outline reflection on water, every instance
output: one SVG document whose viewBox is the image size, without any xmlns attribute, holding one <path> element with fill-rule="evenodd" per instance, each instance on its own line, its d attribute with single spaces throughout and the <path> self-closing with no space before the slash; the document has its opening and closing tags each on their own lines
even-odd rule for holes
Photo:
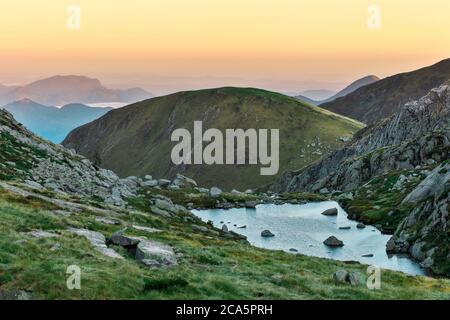
<svg viewBox="0 0 450 320">
<path fill-rule="evenodd" d="M 268 204 L 258 205 L 256 209 L 250 209 L 238 208 L 226 210 L 219 209 L 203 210 L 193 210 L 193 213 L 205 221 L 211 220 L 217 228 L 221 228 L 222 222 L 227 224 L 228 229 L 247 236 L 249 242 L 253 245 L 263 248 L 288 251 L 293 248 L 302 254 L 347 261 L 351 260 L 388 269 L 396 270 L 415 275 L 425 273 L 418 264 L 409 258 L 395 255 L 388 256 L 384 247 L 391 236 L 382 234 L 376 228 L 369 226 L 363 229 L 356 229 L 357 222 L 349 220 L 345 211 L 335 201 L 325 201 L 298 205 L 286 204 L 280 205 Z M 344 242 L 344 246 L 340 248 L 329 248 L 322 242 L 332 234 Z M 338 209 L 338 216 L 325 216 L 321 214 L 324 210 L 334 207 Z M 269 229 L 275 236 L 271 238 L 261 238 L 261 230 Z M 351 229 L 338 229 L 349 225 Z M 363 257 L 363 255 L 373 255 L 373 257 Z M 245 225 L 247 228 L 238 228 Z"/>
</svg>

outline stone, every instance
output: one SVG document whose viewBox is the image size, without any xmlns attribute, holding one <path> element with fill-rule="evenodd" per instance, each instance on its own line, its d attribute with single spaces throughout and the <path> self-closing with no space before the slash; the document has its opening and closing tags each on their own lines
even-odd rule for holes
<svg viewBox="0 0 450 320">
<path fill-rule="evenodd" d="M 326 239 L 323 243 L 327 246 L 332 247 L 340 247 L 344 246 L 344 242 L 338 239 L 334 236 L 330 236 L 330 237 Z"/>
<path fill-rule="evenodd" d="M 362 277 L 360 273 L 356 272 L 350 272 L 347 277 L 347 281 L 353 286 L 358 286 L 362 283 L 361 279 Z"/>
<path fill-rule="evenodd" d="M 341 230 L 347 230 L 351 229 L 351 226 L 342 226 L 338 228 Z"/>
<path fill-rule="evenodd" d="M 57 237 L 60 235 L 46 231 L 40 230 L 34 230 L 27 233 L 27 234 L 33 237 L 38 238 L 48 238 Z"/>
<path fill-rule="evenodd" d="M 362 257 L 372 257 L 375 255 L 371 254 L 366 254 L 362 255 Z"/>
<path fill-rule="evenodd" d="M 246 208 L 256 208 L 256 207 L 258 203 L 257 201 L 245 201 L 245 204 L 244 204 Z"/>
<path fill-rule="evenodd" d="M 217 197 L 221 195 L 222 194 L 222 190 L 216 187 L 212 187 L 209 192 L 211 193 L 209 194 L 213 197 Z"/>
<path fill-rule="evenodd" d="M 227 226 L 228 225 L 224 224 L 222 226 L 222 231 L 224 232 L 228 232 L 229 231 Z"/>
<path fill-rule="evenodd" d="M 175 180 L 174 178 L 173 184 L 178 186 L 181 188 L 193 188 L 197 186 L 197 182 L 194 180 L 183 175 L 179 174 L 177 174 Z"/>
<path fill-rule="evenodd" d="M 144 181 L 140 184 L 144 187 L 154 187 L 158 186 L 158 180 L 146 180 L 148 181 Z"/>
<path fill-rule="evenodd" d="M 175 254 L 172 248 L 168 245 L 155 241 L 143 239 L 139 239 L 140 241 L 136 248 L 135 259 L 150 267 L 169 267 L 177 264 L 177 259 Z"/>
<path fill-rule="evenodd" d="M 171 184 L 171 181 L 166 179 L 159 179 L 158 181 L 158 185 L 162 187 L 163 187 L 167 186 Z"/>
<path fill-rule="evenodd" d="M 120 259 L 125 259 L 114 250 L 106 246 L 106 239 L 104 235 L 98 232 L 89 230 L 87 229 L 83 229 L 69 228 L 68 231 L 75 234 L 79 236 L 85 237 L 97 251 L 106 256 L 111 258 Z"/>
<path fill-rule="evenodd" d="M 144 231 L 150 233 L 156 233 L 161 232 L 161 230 L 154 228 L 142 226 L 136 225 L 132 225 L 133 228 L 139 231 Z"/>
<path fill-rule="evenodd" d="M 356 227 L 358 228 L 356 229 L 364 229 L 366 227 L 364 223 L 358 223 Z"/>
<path fill-rule="evenodd" d="M 103 217 L 96 217 L 95 220 L 97 222 L 110 225 L 120 225 L 121 223 L 121 221 L 114 219 L 107 218 Z"/>
<path fill-rule="evenodd" d="M 248 227 L 245 225 L 237 227 L 239 229 L 244 229 Z"/>
<path fill-rule="evenodd" d="M 275 235 L 269 230 L 264 230 L 261 232 L 261 236 L 264 237 L 274 237 Z"/>
<path fill-rule="evenodd" d="M 56 251 L 60 249 L 61 248 L 61 244 L 60 243 L 56 243 L 49 249 L 52 251 Z"/>
<path fill-rule="evenodd" d="M 136 246 L 139 242 L 136 238 L 124 236 L 121 231 L 120 231 L 113 234 L 107 239 L 107 243 L 116 245 L 124 247 L 132 247 Z"/>
<path fill-rule="evenodd" d="M 328 209 L 322 212 L 321 214 L 327 216 L 335 216 L 339 213 L 338 212 L 337 208 L 330 208 L 332 209 Z"/>
<path fill-rule="evenodd" d="M 298 250 L 294 248 L 290 248 L 289 251 L 292 252 L 298 252 Z"/>
<path fill-rule="evenodd" d="M 37 190 L 41 190 L 45 188 L 40 184 L 34 181 L 28 180 L 26 180 L 23 182 L 31 188 Z"/>
<path fill-rule="evenodd" d="M 333 279 L 336 284 L 342 284 L 347 282 L 347 278 L 349 274 L 348 273 L 346 270 L 337 270 L 333 275 Z"/>
</svg>

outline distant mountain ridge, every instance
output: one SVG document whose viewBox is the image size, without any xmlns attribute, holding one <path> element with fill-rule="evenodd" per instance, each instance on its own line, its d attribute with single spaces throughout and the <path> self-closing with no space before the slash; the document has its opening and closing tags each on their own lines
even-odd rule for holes
<svg viewBox="0 0 450 320">
<path fill-rule="evenodd" d="M 55 143 L 60 143 L 70 131 L 78 127 L 94 120 L 102 116 L 113 108 L 101 108 L 91 107 L 81 104 L 75 103 L 66 105 L 61 108 L 51 107 L 39 104 L 29 99 L 23 99 L 6 105 L 3 108 L 12 114 L 16 120 L 20 122 L 31 131 L 36 134 Z"/>
<path fill-rule="evenodd" d="M 446 59 L 433 65 L 409 72 L 398 74 L 378 81 L 360 88 L 345 96 L 320 105 L 321 107 L 336 113 L 344 115 L 368 124 L 372 124 L 381 119 L 386 118 L 398 111 L 404 104 L 410 101 L 418 99 L 428 93 L 431 89 L 439 86 L 450 78 L 450 59 Z"/>
<path fill-rule="evenodd" d="M 70 103 L 83 103 L 116 102 L 124 102 L 131 103 L 143 100 L 152 97 L 152 94 L 140 88 L 132 88 L 123 90 L 106 88 L 99 80 L 77 75 L 57 75 L 21 86 L 8 87 L 0 85 L 0 103 L 5 104 L 26 98 L 30 99 L 38 103 L 45 105 L 61 106 Z"/>
<path fill-rule="evenodd" d="M 362 87 L 376 82 L 381 79 L 374 75 L 370 75 L 365 77 L 364 77 L 353 82 L 349 85 L 340 91 L 324 99 L 315 99 L 312 95 L 308 94 L 308 91 L 302 92 L 301 95 L 296 96 L 296 98 L 308 103 L 319 106 L 320 105 L 332 101 L 336 99 L 347 95 Z M 322 89 L 317 91 L 323 91 Z"/>
</svg>

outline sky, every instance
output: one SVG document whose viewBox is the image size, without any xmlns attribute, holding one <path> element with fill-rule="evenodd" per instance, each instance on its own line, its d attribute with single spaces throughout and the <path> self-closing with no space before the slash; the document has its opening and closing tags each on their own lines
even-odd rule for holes
<svg viewBox="0 0 450 320">
<path fill-rule="evenodd" d="M 117 88 L 139 86 L 157 94 L 162 94 L 182 90 L 231 85 L 260 87 L 283 92 L 296 92 L 309 89 L 340 89 L 355 79 L 371 74 L 382 77 L 419 68 L 450 57 L 450 0 L 310 0 L 70 0 L 16 0 L 0 2 L 0 84 L 22 84 L 57 74 L 80 74 L 99 79 L 106 85 Z"/>
</svg>

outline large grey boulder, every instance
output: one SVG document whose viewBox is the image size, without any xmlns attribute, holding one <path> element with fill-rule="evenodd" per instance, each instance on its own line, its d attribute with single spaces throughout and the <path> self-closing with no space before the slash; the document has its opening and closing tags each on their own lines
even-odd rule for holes
<svg viewBox="0 0 450 320">
<path fill-rule="evenodd" d="M 450 163 L 446 163 L 436 167 L 415 189 L 404 198 L 403 203 L 407 203 L 412 204 L 417 203 L 431 196 L 435 196 L 438 197 L 444 192 L 446 184 L 450 181 Z"/>
<path fill-rule="evenodd" d="M 140 241 L 136 248 L 136 252 L 135 259 L 143 263 L 148 266 L 153 267 L 167 267 L 172 266 L 177 264 L 177 259 L 175 254 L 172 248 L 168 245 L 155 241 L 143 239 L 139 238 Z"/>
<path fill-rule="evenodd" d="M 106 243 L 106 239 L 104 235 L 98 232 L 85 229 L 69 228 L 68 231 L 75 234 L 79 236 L 85 237 L 97 251 L 106 256 L 111 258 L 120 259 L 125 259 L 113 249 L 107 247 Z"/>
</svg>

